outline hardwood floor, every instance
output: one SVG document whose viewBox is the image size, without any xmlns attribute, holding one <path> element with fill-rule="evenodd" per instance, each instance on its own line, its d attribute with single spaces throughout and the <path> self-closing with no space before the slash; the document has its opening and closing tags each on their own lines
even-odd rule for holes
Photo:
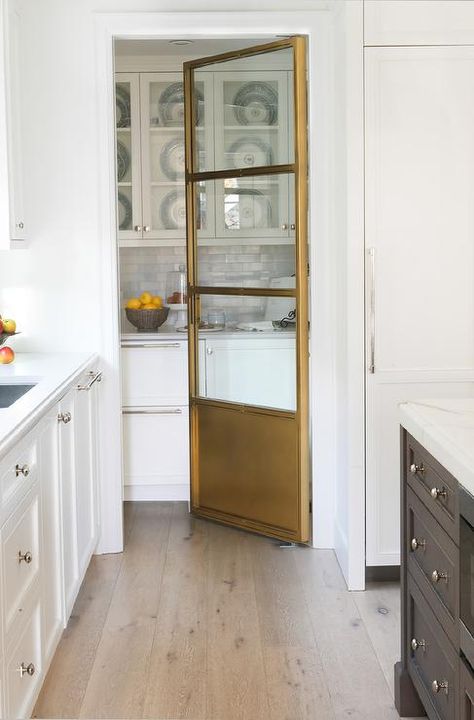
<svg viewBox="0 0 474 720">
<path fill-rule="evenodd" d="M 186 503 L 126 503 L 126 546 L 123 555 L 98 556 L 92 560 L 69 623 L 58 648 L 33 714 L 37 718 L 136 718 L 208 720 L 352 720 L 391 720 L 399 717 L 393 706 L 392 666 L 398 655 L 399 631 L 399 602 L 397 584 L 373 584 L 366 593 L 348 593 L 333 553 L 305 548 L 281 549 L 275 541 L 188 517 Z"/>
</svg>

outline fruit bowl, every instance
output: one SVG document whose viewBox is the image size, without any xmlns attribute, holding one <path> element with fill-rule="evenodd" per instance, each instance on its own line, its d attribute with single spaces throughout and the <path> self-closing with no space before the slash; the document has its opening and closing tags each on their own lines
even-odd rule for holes
<svg viewBox="0 0 474 720">
<path fill-rule="evenodd" d="M 16 335 L 21 334 L 17 332 L 9 333 L 3 332 L 1 333 L 0 334 L 0 346 L 1 346 L 9 340 Z"/>
<path fill-rule="evenodd" d="M 169 307 L 162 307 L 164 308 L 148 309 L 136 309 L 126 308 L 125 310 L 126 316 L 130 323 L 139 330 L 156 330 L 166 321 L 169 311 Z"/>
</svg>

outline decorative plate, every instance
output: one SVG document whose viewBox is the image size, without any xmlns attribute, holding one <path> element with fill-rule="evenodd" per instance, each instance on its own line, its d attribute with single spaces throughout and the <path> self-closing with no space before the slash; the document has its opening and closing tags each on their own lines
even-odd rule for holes
<svg viewBox="0 0 474 720">
<path fill-rule="evenodd" d="M 252 137 L 250 138 L 240 138 L 233 143 L 229 148 L 228 153 L 231 157 L 234 167 L 239 168 L 265 166 L 273 164 L 273 152 L 270 145 L 258 137 Z"/>
<path fill-rule="evenodd" d="M 127 230 L 131 229 L 132 219 L 132 206 L 130 201 L 128 197 L 122 193 L 118 192 L 118 212 L 119 230 Z"/>
<path fill-rule="evenodd" d="M 271 205 L 267 197 L 260 191 L 247 188 L 232 188 L 225 191 L 225 209 L 224 220 L 226 229 L 233 230 L 244 230 L 271 227 Z M 232 201 L 232 196 L 239 196 Z"/>
<path fill-rule="evenodd" d="M 234 113 L 238 123 L 242 125 L 273 125 L 277 122 L 278 114 L 278 95 L 274 88 L 268 83 L 264 82 L 251 81 L 242 86 L 235 95 L 233 101 L 234 109 Z"/>
<path fill-rule="evenodd" d="M 168 230 L 179 229 L 184 229 L 186 226 L 186 205 L 184 191 L 172 190 L 162 200 L 160 208 L 160 217 L 163 227 Z"/>
<path fill-rule="evenodd" d="M 162 171 L 167 178 L 174 181 L 184 178 L 185 170 L 185 144 L 183 138 L 177 137 L 169 141 L 162 149 L 160 156 L 160 166 Z M 203 163 L 201 153 L 201 147 L 198 145 L 197 149 L 199 161 L 197 166 L 202 167 Z"/>
<path fill-rule="evenodd" d="M 130 166 L 130 157 L 129 152 L 126 146 L 119 140 L 117 142 L 117 176 L 118 182 L 121 182 L 125 177 Z"/>
<path fill-rule="evenodd" d="M 118 128 L 128 128 L 131 124 L 131 116 L 130 95 L 125 86 L 120 84 L 116 84 L 115 97 L 116 95 L 116 124 Z"/>
<path fill-rule="evenodd" d="M 180 126 L 184 124 L 184 87 L 182 82 L 176 82 L 169 85 L 161 94 L 159 100 L 159 111 L 161 124 L 165 126 Z M 195 99 L 197 110 L 197 125 L 200 125 L 203 118 L 204 102 L 203 94 L 199 90 L 195 90 Z"/>
</svg>

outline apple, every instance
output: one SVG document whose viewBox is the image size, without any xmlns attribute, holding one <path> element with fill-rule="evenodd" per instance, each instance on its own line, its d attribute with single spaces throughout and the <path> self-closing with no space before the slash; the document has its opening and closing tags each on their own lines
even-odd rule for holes
<svg viewBox="0 0 474 720">
<path fill-rule="evenodd" d="M 1 321 L 3 325 L 3 331 L 9 334 L 15 333 L 16 329 L 16 322 L 12 319 L 4 319 Z"/>
<path fill-rule="evenodd" d="M 12 362 L 13 362 L 15 355 L 13 351 L 10 347 L 6 346 L 2 346 L 0 349 L 0 364 L 8 364 Z"/>
<path fill-rule="evenodd" d="M 3 333 L 4 329 L 3 322 L 1 318 L 0 319 L 0 334 Z"/>
</svg>

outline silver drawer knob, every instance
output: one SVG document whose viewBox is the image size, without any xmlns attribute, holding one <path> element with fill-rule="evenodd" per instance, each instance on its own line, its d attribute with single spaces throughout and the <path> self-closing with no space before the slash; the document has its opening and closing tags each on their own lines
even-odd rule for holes
<svg viewBox="0 0 474 720">
<path fill-rule="evenodd" d="M 284 231 L 288 230 L 288 224 L 284 223 L 281 226 L 281 230 Z"/>
<path fill-rule="evenodd" d="M 423 474 L 425 470 L 423 463 L 420 463 L 418 466 L 415 462 L 410 465 L 410 473 L 414 475 L 418 473 Z"/>
<path fill-rule="evenodd" d="M 134 228 L 135 231 L 137 232 L 141 232 L 143 228 L 139 225 L 135 225 Z"/>
<path fill-rule="evenodd" d="M 292 223 L 290 226 L 290 230 L 295 230 L 296 228 L 296 224 Z"/>
<path fill-rule="evenodd" d="M 72 416 L 70 412 L 66 412 L 62 413 L 58 413 L 58 421 L 67 424 L 72 420 Z"/>
<path fill-rule="evenodd" d="M 415 537 L 416 538 L 412 538 L 410 545 L 412 551 L 415 551 L 420 548 L 425 549 L 426 545 L 426 541 L 423 539 L 419 539 Z"/>
<path fill-rule="evenodd" d="M 445 572 L 440 572 L 435 569 L 431 574 L 431 578 L 434 583 L 438 583 L 440 580 L 444 580 L 448 583 L 448 574 Z"/>
<path fill-rule="evenodd" d="M 213 353 L 213 349 L 212 347 L 208 347 L 206 348 L 206 352 L 208 355 L 212 355 Z"/>
<path fill-rule="evenodd" d="M 30 467 L 26 464 L 20 466 L 18 463 L 15 467 L 16 478 L 20 476 L 18 475 L 22 475 L 25 477 L 29 476 L 30 471 Z"/>
<path fill-rule="evenodd" d="M 23 554 L 20 550 L 18 553 L 18 562 L 20 563 L 24 561 L 26 564 L 30 564 L 32 561 L 32 553 L 28 551 L 24 553 Z"/>
<path fill-rule="evenodd" d="M 151 228 L 150 226 L 146 225 L 143 228 L 143 230 L 145 233 L 150 232 Z"/>
<path fill-rule="evenodd" d="M 33 676 L 35 673 L 35 667 L 33 663 L 28 663 L 30 664 L 26 665 L 22 662 L 18 669 L 19 673 L 22 678 L 24 675 Z"/>
<path fill-rule="evenodd" d="M 20 229 L 24 229 L 24 222 L 21 221 L 17 223 L 17 227 Z"/>
<path fill-rule="evenodd" d="M 419 649 L 417 648 L 422 648 L 424 652 L 426 645 L 425 640 L 421 639 L 422 640 L 418 640 L 414 637 L 411 641 L 410 646 L 411 644 L 411 648 L 414 652 Z"/>
<path fill-rule="evenodd" d="M 431 495 L 433 499 L 437 499 L 441 497 L 445 499 L 446 499 L 447 495 L 447 493 L 445 489 L 444 488 L 440 489 L 435 487 L 431 489 Z"/>
<path fill-rule="evenodd" d="M 449 689 L 449 682 L 445 681 L 440 682 L 436 680 L 435 679 L 432 683 L 432 689 L 433 693 L 437 694 L 441 691 L 444 690 L 445 694 L 448 695 Z"/>
</svg>

